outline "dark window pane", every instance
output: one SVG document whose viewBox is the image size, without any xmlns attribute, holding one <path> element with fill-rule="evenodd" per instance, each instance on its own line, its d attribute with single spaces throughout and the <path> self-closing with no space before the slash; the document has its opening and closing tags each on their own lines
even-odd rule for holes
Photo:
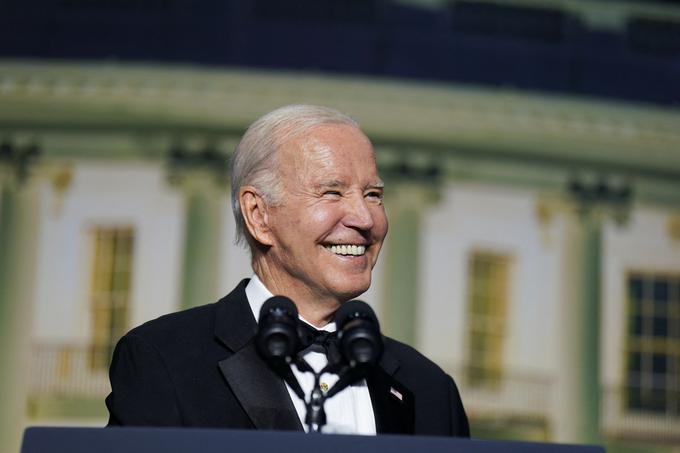
<svg viewBox="0 0 680 453">
<path fill-rule="evenodd" d="M 668 336 L 668 320 L 664 317 L 654 317 L 653 322 L 653 337 L 659 337 L 664 338 Z"/>
<path fill-rule="evenodd" d="M 629 409 L 642 409 L 642 403 L 641 392 L 639 387 L 629 387 L 627 390 L 627 400 Z"/>
<path fill-rule="evenodd" d="M 641 373 L 632 372 L 630 373 L 629 373 L 627 381 L 628 381 L 628 387 L 632 389 L 640 389 L 641 387 Z"/>
<path fill-rule="evenodd" d="M 635 336 L 639 336 L 638 337 L 642 335 L 643 319 L 641 315 L 634 315 L 631 320 L 630 323 L 630 331 L 631 335 Z"/>
<path fill-rule="evenodd" d="M 642 301 L 643 295 L 643 280 L 639 277 L 631 277 L 629 281 L 629 295 L 632 303 L 638 303 Z"/>
<path fill-rule="evenodd" d="M 680 339 L 680 318 L 671 318 L 668 320 L 669 328 L 669 338 L 677 340 L 678 339 Z"/>
<path fill-rule="evenodd" d="M 665 412 L 667 407 L 666 398 L 666 392 L 661 389 L 652 390 L 651 394 L 647 400 L 644 404 L 646 409 L 655 412 Z"/>
<path fill-rule="evenodd" d="M 652 335 L 658 338 L 666 338 L 668 335 L 668 319 L 664 316 L 655 316 L 654 319 Z"/>
<path fill-rule="evenodd" d="M 654 302 L 654 315 L 658 317 L 661 317 L 666 318 L 668 315 L 670 310 L 669 309 L 668 302 L 666 301 L 660 301 L 658 300 Z"/>
<path fill-rule="evenodd" d="M 628 366 L 629 372 L 633 372 L 638 373 L 641 371 L 641 354 L 636 352 L 637 353 L 631 353 L 629 356 L 629 364 Z"/>
<path fill-rule="evenodd" d="M 650 389 L 660 391 L 666 393 L 667 389 L 667 378 L 668 376 L 664 373 L 657 374 L 653 374 L 651 380 L 652 384 Z"/>
<path fill-rule="evenodd" d="M 668 367 L 667 368 L 668 357 L 664 354 L 653 354 L 652 359 L 652 370 L 654 374 L 666 374 Z"/>
<path fill-rule="evenodd" d="M 667 303 L 669 296 L 669 284 L 667 279 L 658 279 L 654 281 L 653 290 L 653 297 L 656 302 Z"/>
<path fill-rule="evenodd" d="M 667 393 L 668 406 L 667 408 L 668 412 L 676 416 L 680 414 L 680 390 Z"/>
</svg>

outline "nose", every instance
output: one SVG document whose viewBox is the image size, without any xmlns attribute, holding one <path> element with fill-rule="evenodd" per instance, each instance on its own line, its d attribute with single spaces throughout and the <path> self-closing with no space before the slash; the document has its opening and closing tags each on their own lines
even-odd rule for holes
<svg viewBox="0 0 680 453">
<path fill-rule="evenodd" d="M 343 222 L 345 226 L 362 230 L 370 230 L 374 224 L 373 214 L 366 199 L 364 198 L 363 194 L 357 194 L 356 196 L 348 197 L 347 202 L 346 213 Z"/>
</svg>

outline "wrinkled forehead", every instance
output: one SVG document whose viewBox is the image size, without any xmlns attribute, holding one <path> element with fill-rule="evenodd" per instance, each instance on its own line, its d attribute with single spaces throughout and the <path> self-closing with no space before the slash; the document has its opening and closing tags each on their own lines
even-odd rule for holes
<svg viewBox="0 0 680 453">
<path fill-rule="evenodd" d="M 303 135 L 297 137 L 280 148 L 279 155 L 279 165 L 284 176 L 293 177 L 298 180 L 306 180 L 331 177 L 330 175 L 350 177 L 361 174 L 372 179 L 378 180 L 375 155 L 371 142 L 361 130 L 352 126 L 341 124 L 320 126 Z"/>
<path fill-rule="evenodd" d="M 307 159 L 330 159 L 337 156 L 361 160 L 370 160 L 375 161 L 373 147 L 371 142 L 361 129 L 350 125 L 342 124 L 321 124 L 290 138 L 279 145 L 279 160 L 290 159 L 294 160 Z"/>
</svg>

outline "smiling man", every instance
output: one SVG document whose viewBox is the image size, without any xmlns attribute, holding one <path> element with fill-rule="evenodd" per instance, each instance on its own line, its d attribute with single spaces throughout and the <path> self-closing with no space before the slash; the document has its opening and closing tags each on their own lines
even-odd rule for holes
<svg viewBox="0 0 680 453">
<path fill-rule="evenodd" d="M 232 204 L 237 226 L 237 241 L 248 243 L 254 274 L 217 303 L 161 317 L 130 331 L 117 345 L 110 371 L 112 390 L 106 401 L 110 414 L 109 425 L 194 426 L 257 429 L 303 430 L 306 406 L 284 382 L 275 375 L 257 355 L 253 341 L 260 306 L 272 295 L 285 295 L 295 302 L 302 321 L 319 330 L 334 331 L 333 315 L 342 303 L 361 295 L 371 285 L 371 275 L 389 226 L 383 205 L 383 182 L 378 175 L 373 147 L 354 120 L 341 113 L 325 107 L 300 105 L 283 107 L 264 116 L 250 126 L 236 149 L 232 167 Z M 372 434 L 387 433 L 469 436 L 468 422 L 455 384 L 440 368 L 408 346 L 385 337 L 385 350 L 379 366 L 361 381 L 345 389 L 326 402 L 328 422 L 325 432 Z M 318 371 L 328 362 L 324 354 L 311 351 L 304 358 Z M 312 375 L 293 370 L 307 395 L 313 386 Z M 335 375 L 323 375 L 323 385 L 332 386 L 337 379 Z"/>
</svg>

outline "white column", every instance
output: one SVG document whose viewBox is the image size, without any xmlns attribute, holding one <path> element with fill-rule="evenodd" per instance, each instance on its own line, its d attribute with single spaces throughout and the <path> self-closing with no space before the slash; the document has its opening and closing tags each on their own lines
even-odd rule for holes
<svg viewBox="0 0 680 453">
<path fill-rule="evenodd" d="M 186 202 L 185 213 L 185 233 L 182 280 L 181 285 L 181 308 L 188 308 L 214 302 L 217 295 L 219 272 L 219 261 L 220 243 L 222 236 L 222 219 L 227 200 L 226 192 L 214 180 L 214 173 L 195 170 L 182 174 L 181 189 L 184 193 Z"/>
<path fill-rule="evenodd" d="M 420 230 L 423 211 L 434 198 L 434 190 L 416 182 L 402 182 L 389 189 L 386 206 L 389 223 L 389 230 L 384 253 L 384 284 L 381 321 L 383 331 L 388 335 L 410 345 L 415 345 L 416 337 L 416 321 L 419 292 L 420 250 Z"/>
<path fill-rule="evenodd" d="M 597 213 L 579 213 L 574 211 L 566 215 L 566 219 L 562 268 L 561 304 L 559 314 L 559 352 L 558 361 L 556 422 L 554 428 L 554 439 L 559 442 L 596 443 L 601 442 L 600 431 L 600 310 L 601 247 L 601 222 Z"/>
<path fill-rule="evenodd" d="M 0 393 L 2 400 L 0 407 L 0 451 L 9 453 L 18 452 L 26 415 L 27 393 L 27 377 L 30 349 L 30 328 L 33 300 L 33 293 L 36 265 L 38 226 L 38 195 L 36 185 L 26 181 L 19 183 L 11 173 L 13 169 L 0 163 Z"/>
</svg>

